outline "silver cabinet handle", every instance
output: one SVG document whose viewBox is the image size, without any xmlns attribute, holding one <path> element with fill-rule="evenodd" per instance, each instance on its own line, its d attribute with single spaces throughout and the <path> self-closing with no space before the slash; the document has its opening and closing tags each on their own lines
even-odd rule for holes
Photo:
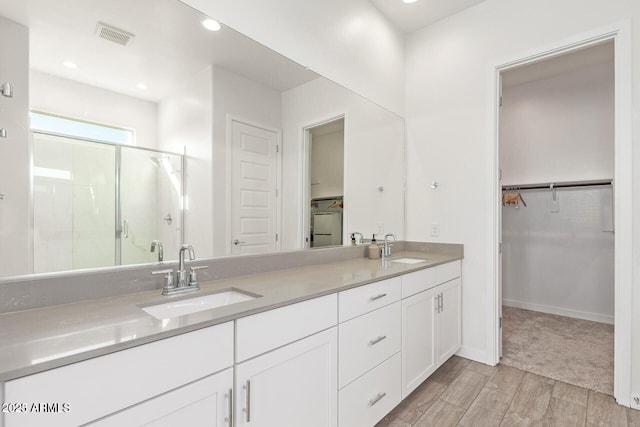
<svg viewBox="0 0 640 427">
<path fill-rule="evenodd" d="M 373 406 L 379 402 L 380 400 L 386 396 L 386 393 L 378 393 L 375 398 L 374 398 L 369 401 L 369 405 L 372 406 Z"/>
<path fill-rule="evenodd" d="M 387 338 L 387 336 L 378 336 L 378 337 L 374 339 L 369 341 L 369 345 L 371 346 L 375 345 L 380 342 Z"/>
<path fill-rule="evenodd" d="M 246 243 L 245 241 L 240 241 L 236 239 L 233 242 L 234 245 L 238 245 Z"/>
<path fill-rule="evenodd" d="M 440 293 L 440 308 L 441 312 L 444 311 L 444 304 L 443 297 L 443 293 Z"/>
<path fill-rule="evenodd" d="M 250 421 L 250 401 L 251 397 L 250 392 L 250 380 L 247 380 L 244 386 L 243 387 L 245 390 L 245 409 L 244 409 L 246 421 L 248 424 Z"/>
<path fill-rule="evenodd" d="M 387 295 L 385 292 L 384 294 L 380 294 L 372 297 L 370 297 L 370 301 L 375 301 L 382 298 L 387 296 Z"/>
<path fill-rule="evenodd" d="M 228 400 L 228 407 L 227 405 L 228 414 L 225 418 L 224 420 L 229 425 L 227 426 L 232 427 L 233 423 L 233 389 L 229 389 L 225 396 Z"/>
<path fill-rule="evenodd" d="M 126 239 L 127 238 L 129 237 L 129 225 L 127 220 L 123 220 L 123 226 L 122 233 L 122 237 Z"/>
</svg>

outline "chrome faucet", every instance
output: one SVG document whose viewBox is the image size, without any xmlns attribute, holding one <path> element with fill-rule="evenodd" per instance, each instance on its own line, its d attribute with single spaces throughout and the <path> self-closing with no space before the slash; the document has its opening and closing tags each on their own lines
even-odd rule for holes
<svg viewBox="0 0 640 427">
<path fill-rule="evenodd" d="M 162 293 L 164 295 L 170 295 L 192 291 L 196 291 L 200 289 L 196 274 L 197 270 L 208 268 L 208 266 L 204 266 L 190 267 L 190 273 L 187 273 L 185 262 L 185 252 L 188 252 L 189 260 L 195 260 L 195 253 L 193 247 L 190 245 L 185 244 L 180 247 L 179 253 L 178 268 L 175 281 L 173 275 L 174 271 L 172 269 L 168 269 L 152 272 L 153 275 L 160 274 L 165 274 L 165 281 Z M 160 245 L 159 250 L 162 250 Z"/>
<path fill-rule="evenodd" d="M 189 260 L 195 260 L 195 253 L 193 248 L 191 245 L 183 244 L 179 251 L 179 262 L 177 274 L 177 282 L 176 286 L 179 288 L 182 287 L 187 286 L 187 272 L 185 268 L 185 252 L 188 251 L 189 256 Z"/>
<path fill-rule="evenodd" d="M 150 252 L 154 253 L 157 247 L 158 253 L 158 262 L 162 262 L 163 260 L 163 246 L 161 241 L 157 240 L 152 240 L 151 245 Z"/>
<path fill-rule="evenodd" d="M 391 233 L 384 235 L 384 245 L 382 249 L 382 258 L 386 258 L 391 256 L 391 246 L 389 243 L 389 237 L 392 237 L 394 242 L 397 240 L 395 235 Z"/>
</svg>

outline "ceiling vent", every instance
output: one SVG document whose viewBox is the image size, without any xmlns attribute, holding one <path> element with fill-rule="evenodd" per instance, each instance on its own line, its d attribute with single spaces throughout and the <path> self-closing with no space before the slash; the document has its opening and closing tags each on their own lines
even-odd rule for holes
<svg viewBox="0 0 640 427">
<path fill-rule="evenodd" d="M 99 22 L 96 27 L 95 33 L 98 37 L 112 42 L 121 45 L 126 46 L 134 36 L 134 34 L 128 32 L 114 27 L 104 23 Z"/>
</svg>

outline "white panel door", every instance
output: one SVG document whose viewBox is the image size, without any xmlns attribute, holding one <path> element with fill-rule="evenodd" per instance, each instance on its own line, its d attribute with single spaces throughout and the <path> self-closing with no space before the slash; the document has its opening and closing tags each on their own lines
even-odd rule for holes
<svg viewBox="0 0 640 427">
<path fill-rule="evenodd" d="M 440 311 L 437 315 L 436 327 L 437 347 L 436 345 L 438 367 L 443 363 L 461 348 L 461 279 L 458 278 L 437 287 L 440 296 Z"/>
<path fill-rule="evenodd" d="M 187 385 L 105 418 L 89 425 L 93 427 L 145 426 L 152 427 L 170 427 L 174 426 L 205 427 L 232 427 L 232 401 L 233 369 L 230 368 L 222 372 Z"/>
<path fill-rule="evenodd" d="M 430 375 L 437 369 L 436 345 L 436 336 L 437 296 L 440 287 L 427 290 L 402 300 L 402 399 L 406 397 Z"/>
<path fill-rule="evenodd" d="M 261 128 L 232 120 L 232 172 L 231 195 L 231 225 L 232 235 L 231 254 L 263 253 L 271 251 L 276 249 L 277 239 L 277 152 L 278 132 Z"/>
<path fill-rule="evenodd" d="M 337 331 L 334 327 L 327 330 L 275 350 L 236 366 L 235 409 L 236 418 L 235 423 L 236 427 L 302 427 L 328 427 L 337 426 Z"/>
</svg>

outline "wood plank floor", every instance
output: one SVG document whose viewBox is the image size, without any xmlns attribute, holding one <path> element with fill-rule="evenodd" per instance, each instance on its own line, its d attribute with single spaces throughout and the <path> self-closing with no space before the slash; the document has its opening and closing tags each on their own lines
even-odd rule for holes
<svg viewBox="0 0 640 427">
<path fill-rule="evenodd" d="M 439 426 L 469 426 L 478 427 L 501 426 L 511 427 L 526 426 L 555 426 L 560 427 L 583 426 L 587 427 L 604 426 L 608 427 L 627 426 L 640 427 L 640 412 L 616 404 L 613 397 L 511 367 L 500 365 L 492 367 L 462 358 L 454 356 L 439 369 L 379 423 L 375 427 Z"/>
</svg>

